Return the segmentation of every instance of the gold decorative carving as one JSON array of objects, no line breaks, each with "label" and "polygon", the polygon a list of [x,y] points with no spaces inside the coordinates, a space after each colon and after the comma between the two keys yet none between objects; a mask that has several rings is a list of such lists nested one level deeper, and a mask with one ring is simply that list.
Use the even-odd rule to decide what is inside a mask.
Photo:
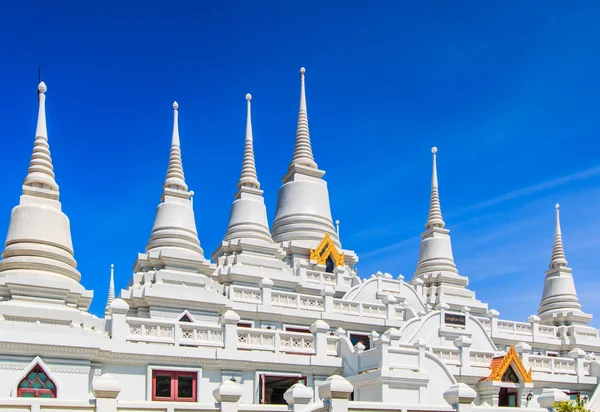
[{"label": "gold decorative carving", "polygon": [[531,367],[527,372],[513,346],[511,346],[504,357],[495,359],[493,359],[490,368],[492,370],[489,376],[486,380],[497,381],[501,381],[504,374],[511,364],[515,366],[525,383],[533,383],[532,376],[532,371]]},{"label": "gold decorative carving", "polygon": [[331,257],[336,266],[344,266],[344,254],[338,252],[335,246],[330,237],[329,233],[326,233],[325,236],[316,249],[310,249],[310,260],[316,260],[318,264],[326,264],[328,258]]}]

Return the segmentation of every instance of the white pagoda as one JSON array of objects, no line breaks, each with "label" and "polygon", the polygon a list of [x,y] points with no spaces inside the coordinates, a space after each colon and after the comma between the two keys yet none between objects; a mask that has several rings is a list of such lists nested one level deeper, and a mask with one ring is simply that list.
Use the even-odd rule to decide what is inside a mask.
[{"label": "white pagoda", "polygon": [[540,275],[541,307],[524,322],[504,320],[469,288],[469,278],[454,261],[450,235],[442,216],[436,163],[437,149],[433,148],[433,168],[429,212],[411,280],[379,272],[363,279],[357,276],[358,255],[343,246],[332,217],[325,172],[317,166],[309,131],[304,67],[300,71],[300,103],[294,152],[280,189],[271,227],[254,157],[251,96],[246,94],[247,122],[241,171],[226,233],[210,258],[206,257],[196,227],[190,188],[184,174],[177,102],[173,104],[174,118],[170,155],[162,193],[145,250],[136,256],[130,282],[115,289],[114,270],[111,266],[109,294],[103,319],[87,312],[94,293],[82,287],[71,240],[69,219],[62,211],[50,153],[45,111],[47,85],[39,83],[39,114],[32,156],[18,205],[12,211],[0,268],[0,409],[4,411],[197,412],[437,411],[488,412],[502,407],[551,411],[554,401],[578,399],[593,411],[599,411],[600,331],[588,325],[592,316],[582,311],[563,245],[558,205],[551,261],[543,283]]}]

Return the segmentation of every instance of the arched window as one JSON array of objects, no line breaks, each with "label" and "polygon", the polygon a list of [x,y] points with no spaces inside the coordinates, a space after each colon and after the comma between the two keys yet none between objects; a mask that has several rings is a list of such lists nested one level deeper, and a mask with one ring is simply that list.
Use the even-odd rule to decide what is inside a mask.
[{"label": "arched window", "polygon": [[17,397],[22,397],[56,398],[56,386],[52,380],[48,376],[46,372],[37,364],[20,383],[18,387]]}]

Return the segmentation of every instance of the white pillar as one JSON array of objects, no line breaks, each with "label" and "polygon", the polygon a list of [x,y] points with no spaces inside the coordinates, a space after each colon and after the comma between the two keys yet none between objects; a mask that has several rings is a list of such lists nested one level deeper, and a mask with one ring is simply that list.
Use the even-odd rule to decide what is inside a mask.
[{"label": "white pillar", "polygon": [[383,298],[383,303],[388,306],[387,307],[387,319],[390,320],[395,321],[397,317],[396,311],[397,305],[397,300],[394,296],[390,295],[388,295]]},{"label": "white pillar", "polygon": [[348,412],[348,400],[354,389],[352,384],[344,378],[338,375],[332,375],[324,383],[319,386],[319,393],[325,405],[329,405],[329,412]]},{"label": "white pillar", "polygon": [[486,314],[486,318],[487,316],[490,320],[490,327],[492,338],[496,332],[497,334],[497,328],[498,322],[499,312],[493,309],[490,309]]},{"label": "white pillar", "polygon": [[461,367],[468,367],[470,364],[470,347],[472,344],[472,340],[466,336],[461,336],[454,340],[454,344],[460,351],[460,357]]},{"label": "white pillar", "polygon": [[239,407],[238,403],[242,395],[242,390],[240,384],[236,382],[230,380],[226,380],[219,385],[213,392],[213,395],[219,404],[220,410],[222,412],[237,412]]},{"label": "white pillar", "polygon": [[583,349],[575,348],[568,353],[568,357],[575,360],[575,369],[578,376],[578,381],[581,381],[581,379],[585,373],[584,363],[584,359],[586,355]]},{"label": "white pillar", "polygon": [[318,357],[326,357],[328,349],[327,340],[327,336],[329,329],[329,325],[325,322],[319,319],[310,326],[310,330],[313,335],[314,343],[315,355]]},{"label": "white pillar", "polygon": [[224,324],[224,348],[227,350],[236,350],[238,341],[237,330],[237,323],[239,322],[240,318],[238,314],[232,310],[227,310],[221,317],[220,321],[223,326]]},{"label": "white pillar", "polygon": [[271,306],[272,300],[272,290],[273,284],[274,284],[272,280],[266,277],[260,281],[259,286],[261,289],[261,294],[262,304],[265,306]]},{"label": "white pillar", "polygon": [[539,325],[541,318],[536,315],[531,315],[527,318],[527,322],[531,324],[533,340],[534,343],[537,339],[538,334],[539,336]]},{"label": "white pillar", "polygon": [[457,383],[446,390],[443,395],[445,400],[450,404],[455,411],[460,412],[472,412],[472,402],[477,398],[477,393],[469,386],[464,383]]},{"label": "white pillar", "polygon": [[92,389],[93,393],[96,398],[96,412],[117,412],[117,397],[121,390],[121,386],[118,380],[109,374],[103,374],[93,382]]},{"label": "white pillar", "polygon": [[110,310],[112,319],[111,324],[111,338],[116,341],[125,342],[128,334],[128,327],[126,319],[127,314],[129,309],[129,305],[125,301],[121,299],[115,299],[110,306]]},{"label": "white pillar", "polygon": [[328,313],[333,313],[334,311],[333,297],[335,293],[335,290],[330,286],[326,286],[321,292],[321,296],[323,296],[324,302],[324,311]]},{"label": "white pillar", "polygon": [[292,407],[292,412],[298,412],[303,409],[305,409],[308,404],[312,402],[313,398],[313,390],[307,387],[301,383],[296,383],[289,388],[284,394],[284,398],[287,403]]}]

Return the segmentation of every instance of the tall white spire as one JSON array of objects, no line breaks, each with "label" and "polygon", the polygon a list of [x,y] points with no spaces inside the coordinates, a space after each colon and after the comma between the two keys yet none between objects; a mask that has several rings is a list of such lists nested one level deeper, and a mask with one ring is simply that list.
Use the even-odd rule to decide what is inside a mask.
[{"label": "tall white spire", "polygon": [[45,83],[41,82],[38,86],[38,97],[39,103],[38,116],[35,139],[33,151],[28,172],[23,185],[23,194],[59,200],[59,195],[58,186],[55,180],[52,161],[49,148],[46,118],[46,110],[45,105],[47,88]]},{"label": "tall white spire", "polygon": [[431,192],[430,204],[428,220],[426,224],[426,228],[430,229],[434,227],[444,228],[445,224],[442,218],[442,214],[441,209],[438,188],[438,180],[437,173],[436,158],[437,148],[433,147],[431,151],[433,155],[432,177]]},{"label": "tall white spire", "polygon": [[475,294],[466,288],[468,284],[468,278],[460,275],[454,261],[450,235],[442,218],[439,194],[437,167],[437,147],[431,148],[432,156],[432,172],[430,201],[428,218],[425,226],[426,230],[422,235],[419,258],[413,281],[419,279],[423,280],[423,290],[427,303],[434,306],[443,301],[458,310],[465,306],[469,306],[475,313],[484,313],[488,310],[486,305],[475,299]]},{"label": "tall white spire", "polygon": [[260,184],[258,180],[255,162],[253,144],[253,136],[251,116],[251,94],[246,94],[247,106],[247,113],[246,134],[245,141],[243,162],[241,176],[237,187],[241,189],[244,187],[256,189],[260,189]]},{"label": "tall white spire", "polygon": [[300,68],[300,105],[298,115],[298,121],[294,153],[287,173],[282,180],[284,184],[279,190],[276,214],[271,231],[274,242],[294,241],[296,245],[301,245],[305,247],[316,247],[328,233],[336,247],[341,248],[338,236],[332,221],[327,184],[322,178],[325,172],[318,168],[313,156],[309,132],[306,104],[305,79],[305,68]]},{"label": "tall white spire", "polygon": [[[227,231],[224,238],[225,242],[236,239],[252,239],[264,243],[272,244],[273,242],[269,230],[265,204],[264,203],[263,192],[260,188],[260,184],[257,177],[253,145],[253,135],[251,117],[251,94],[246,94],[247,106],[246,132],[242,170],[238,186],[238,190],[231,208],[230,219]],[[220,247],[215,253],[214,256],[218,255]]]},{"label": "tall white spire", "polygon": [[47,87],[43,81],[38,85],[39,110],[33,151],[27,176],[24,180],[20,202],[12,211],[4,249],[0,263],[0,296],[10,299],[59,303],[85,310],[89,307],[93,293],[84,289],[79,282],[81,277],[74,257],[69,220],[62,211],[49,148],[45,108]]},{"label": "tall white spire", "polygon": [[175,100],[173,104],[174,113],[174,117],[172,138],[169,162],[166,180],[164,186],[166,188],[176,189],[187,192],[188,188],[185,182],[181,153],[178,120],[178,104]]},{"label": "tall white spire", "polygon": [[308,120],[306,103],[305,80],[305,69],[303,66],[300,70],[300,80],[301,84],[300,95],[300,102],[298,116],[298,120],[295,145],[293,157],[290,166],[301,165],[316,169],[318,168],[313,156],[310,138]]},{"label": "tall white spire", "polygon": [[105,309],[105,316],[110,314],[110,306],[113,301],[114,301],[115,297],[114,276],[114,264],[111,264],[110,269],[110,277],[108,293],[107,301]]},{"label": "tall white spire", "polygon": [[551,260],[549,267],[552,269],[562,267],[566,267],[568,263],[565,254],[563,245],[561,229],[560,222],[560,205],[556,203],[555,208],[555,214],[556,218],[555,225],[554,241],[552,253]]},{"label": "tall white spire", "polygon": [[198,237],[195,220],[190,198],[191,194],[185,181],[181,155],[180,140],[178,121],[178,103],[173,102],[174,116],[173,130],[168,168],[161,201],[157,208],[156,215],[151,235],[145,251],[156,257],[158,253],[195,261],[205,261]]},{"label": "tall white spire", "polygon": [[578,299],[571,268],[567,267],[567,262],[564,250],[562,236],[560,221],[560,207],[557,203],[555,206],[555,224],[553,248],[549,268],[546,273],[542,298],[538,312],[541,323],[557,325],[568,324],[566,325],[575,324],[586,325],[591,320],[592,316],[581,311],[581,306]]}]

